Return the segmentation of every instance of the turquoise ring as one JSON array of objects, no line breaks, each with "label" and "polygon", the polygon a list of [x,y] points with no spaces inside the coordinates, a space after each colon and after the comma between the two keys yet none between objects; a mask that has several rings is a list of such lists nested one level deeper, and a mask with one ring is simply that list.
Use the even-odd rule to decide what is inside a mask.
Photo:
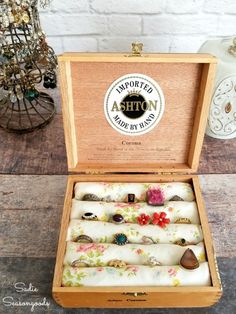
[{"label": "turquoise ring", "polygon": [[126,235],[122,233],[118,233],[114,235],[114,243],[118,245],[124,245],[128,243],[128,239]]}]

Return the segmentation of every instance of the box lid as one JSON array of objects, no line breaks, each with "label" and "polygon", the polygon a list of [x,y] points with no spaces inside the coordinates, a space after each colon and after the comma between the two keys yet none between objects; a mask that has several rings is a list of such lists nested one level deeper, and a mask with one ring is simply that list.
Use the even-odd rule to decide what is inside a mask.
[{"label": "box lid", "polygon": [[120,53],[67,53],[59,57],[60,82],[61,88],[63,117],[69,172],[116,172],[191,173],[197,171],[205,130],[217,59],[211,55],[201,54],[148,54],[132,56]]}]

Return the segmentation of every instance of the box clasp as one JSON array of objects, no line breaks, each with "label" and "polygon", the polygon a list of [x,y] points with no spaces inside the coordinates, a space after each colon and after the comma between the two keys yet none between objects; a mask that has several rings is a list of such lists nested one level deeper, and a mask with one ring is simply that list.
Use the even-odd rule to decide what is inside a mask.
[{"label": "box clasp", "polygon": [[129,57],[142,57],[143,43],[139,42],[134,42],[132,43],[131,54],[130,53]]},{"label": "box clasp", "polygon": [[146,295],[148,294],[144,292],[126,292],[128,293],[123,293],[123,295],[136,297]]}]

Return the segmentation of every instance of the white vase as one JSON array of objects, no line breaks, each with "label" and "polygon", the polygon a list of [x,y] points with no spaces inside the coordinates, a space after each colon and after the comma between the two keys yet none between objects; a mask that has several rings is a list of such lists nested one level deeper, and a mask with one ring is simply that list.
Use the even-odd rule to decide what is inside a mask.
[{"label": "white vase", "polygon": [[229,38],[214,40],[209,40],[204,43],[198,52],[205,53],[209,53],[216,56],[218,59],[218,63],[214,89],[211,101],[206,132],[206,134],[212,137],[222,139],[236,138],[236,40]]}]

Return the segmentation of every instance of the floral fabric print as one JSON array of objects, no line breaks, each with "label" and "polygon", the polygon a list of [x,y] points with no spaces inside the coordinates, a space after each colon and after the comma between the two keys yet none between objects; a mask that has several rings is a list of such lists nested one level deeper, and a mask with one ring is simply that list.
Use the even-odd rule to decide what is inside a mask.
[{"label": "floral fabric print", "polygon": [[169,200],[173,197],[177,195],[185,201],[192,201],[195,199],[193,191],[191,185],[188,183],[177,182],[163,183],[114,183],[92,182],[80,182],[75,184],[75,199],[82,200],[84,195],[92,193],[101,199],[108,199],[114,202],[124,202],[126,199],[128,194],[135,194],[136,199],[139,201],[146,201],[146,194],[147,190],[152,189],[161,189],[165,196],[165,200]]},{"label": "floral fabric print", "polygon": [[62,282],[62,286],[130,286],[183,286],[210,286],[210,274],[207,262],[202,262],[199,267],[190,273],[190,271],[178,266],[155,266],[151,267],[147,266],[129,265],[126,267],[121,268],[107,267],[91,267],[79,268],[67,266],[64,267]]},{"label": "floral fabric print", "polygon": [[[71,218],[68,229],[67,242],[62,281],[62,286],[74,287],[85,286],[206,286],[211,285],[209,268],[206,259],[201,226],[194,194],[190,184],[181,182],[159,183],[116,183],[94,182],[80,182],[75,185],[75,197],[72,201]],[[188,247],[194,252],[200,264],[199,268],[189,271],[179,265],[181,258]],[[119,233],[125,234],[128,240],[128,244],[121,246],[114,244],[114,236]],[[77,243],[77,237],[85,234],[92,239],[93,243]],[[114,224],[112,218],[116,213],[123,216],[125,223]],[[97,216],[97,221],[82,220],[82,216],[89,212]],[[147,204],[147,191],[162,191],[157,193],[149,205]],[[122,261],[122,267],[118,268],[109,266],[112,260]],[[135,194],[136,203],[127,203],[127,194]],[[181,246],[174,243],[184,238],[191,245]],[[192,222],[188,224],[176,223],[177,219],[186,218]],[[86,194],[90,194],[86,198],[94,201],[82,200]],[[156,203],[161,206],[150,206]],[[158,262],[155,267],[153,261]],[[176,201],[171,201],[172,197]]]},{"label": "floral fabric print", "polygon": [[82,215],[88,212],[92,212],[97,216],[99,221],[111,221],[113,215],[117,214],[121,214],[124,218],[126,222],[133,223],[137,223],[137,218],[143,213],[152,217],[154,212],[160,213],[161,212],[165,212],[171,223],[174,223],[177,219],[182,218],[186,218],[190,219],[191,223],[195,224],[199,224],[199,217],[196,202],[192,202],[174,201],[168,202],[162,206],[151,206],[144,202],[138,203],[132,203],[106,202],[80,201],[73,199],[72,204],[71,219],[81,219]]},{"label": "floral fabric print", "polygon": [[195,224],[169,224],[164,228],[154,225],[147,225],[141,226],[137,224],[133,224],[127,223],[117,225],[112,223],[97,221],[88,221],[84,220],[72,219],[69,224],[68,232],[67,237],[67,241],[75,241],[78,236],[82,235],[86,235],[92,238],[93,242],[98,243],[113,243],[114,239],[114,235],[118,233],[123,233],[127,236],[129,243],[145,243],[144,237],[148,237],[152,239],[155,243],[174,243],[179,240],[184,237],[186,241],[191,243],[196,244],[203,240],[202,230],[200,226]]},{"label": "floral fabric print", "polygon": [[100,243],[89,243],[87,244],[68,241],[64,262],[64,265],[72,265],[73,262],[77,260],[85,262],[89,267],[108,266],[109,261],[114,260],[122,260],[128,265],[149,265],[149,261],[150,257],[154,257],[163,265],[178,265],[182,256],[187,248],[191,248],[201,263],[207,259],[205,257],[204,246],[202,242],[197,245],[192,245],[184,247],[172,244],[155,244],[151,245],[135,244],[128,244],[124,246],[118,246],[114,244]]}]

